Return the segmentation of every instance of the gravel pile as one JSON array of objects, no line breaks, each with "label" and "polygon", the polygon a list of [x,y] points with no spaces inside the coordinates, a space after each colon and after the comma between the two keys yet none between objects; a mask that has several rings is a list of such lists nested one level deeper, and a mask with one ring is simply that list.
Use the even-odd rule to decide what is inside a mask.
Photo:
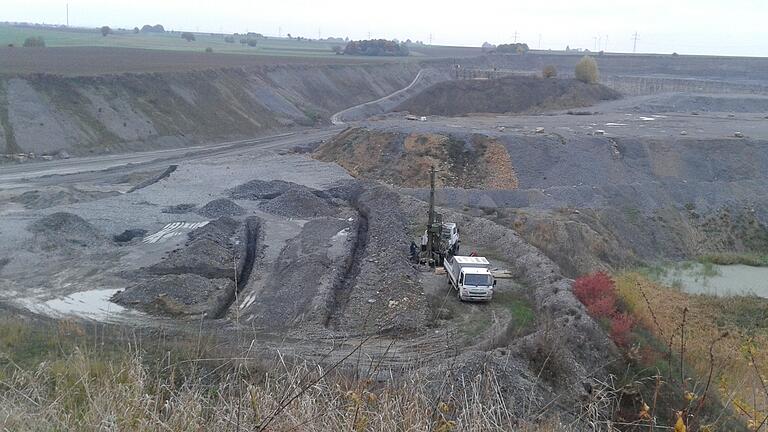
[{"label": "gravel pile", "polygon": [[338,210],[328,199],[319,197],[308,189],[294,189],[286,192],[275,198],[261,204],[260,208],[266,212],[286,217],[297,218],[306,218],[313,217],[332,216],[338,213]]},{"label": "gravel pile", "polygon": [[73,246],[88,247],[97,245],[104,242],[104,238],[98,230],[78,215],[64,212],[59,212],[47,216],[34,222],[28,226],[28,230],[36,235],[36,240],[44,243],[48,247]]},{"label": "gravel pile", "polygon": [[196,204],[188,203],[177,204],[179,205],[168,206],[161,210],[162,213],[171,214],[185,214],[190,212],[197,207]]},{"label": "gravel pile", "polygon": [[193,274],[183,274],[181,275],[165,275],[135,284],[116,294],[111,298],[115,303],[142,310],[149,313],[173,316],[182,316],[206,314],[211,317],[224,306],[234,291],[235,286],[233,281],[228,279],[209,279]]},{"label": "gravel pile", "polygon": [[201,228],[194,230],[188,234],[189,240],[183,248],[172,251],[160,262],[149,267],[149,273],[160,275],[190,273],[212,279],[219,278],[234,278],[235,272],[235,260],[239,261],[237,265],[238,273],[242,263],[244,243],[243,223],[227,217],[222,217]]},{"label": "gravel pile", "polygon": [[208,218],[217,218],[227,216],[240,216],[245,214],[246,210],[231,200],[224,198],[211,201],[195,212],[199,215]]},{"label": "gravel pile", "polygon": [[278,180],[265,181],[263,180],[253,180],[229,190],[231,199],[255,200],[266,199],[272,199],[290,190],[304,187],[297,184]]}]

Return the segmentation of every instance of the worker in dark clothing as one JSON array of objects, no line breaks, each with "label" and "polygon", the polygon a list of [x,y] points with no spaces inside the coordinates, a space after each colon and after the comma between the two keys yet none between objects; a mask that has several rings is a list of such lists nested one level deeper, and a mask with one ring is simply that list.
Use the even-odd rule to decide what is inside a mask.
[{"label": "worker in dark clothing", "polygon": [[411,260],[414,262],[418,262],[418,248],[416,244],[412,241],[410,245],[410,252]]}]

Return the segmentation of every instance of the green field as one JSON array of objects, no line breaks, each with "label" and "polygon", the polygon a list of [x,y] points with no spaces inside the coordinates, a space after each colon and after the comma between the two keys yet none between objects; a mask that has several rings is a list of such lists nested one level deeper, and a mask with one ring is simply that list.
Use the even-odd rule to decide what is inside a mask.
[{"label": "green field", "polygon": [[167,32],[163,34],[149,33],[134,34],[133,31],[115,31],[106,37],[102,36],[99,29],[31,27],[0,24],[0,46],[13,45],[18,47],[22,46],[26,38],[39,36],[44,39],[47,47],[112,47],[201,52],[210,47],[216,52],[223,53],[312,57],[331,57],[336,55],[331,51],[334,45],[344,45],[343,43],[324,41],[312,41],[281,38],[259,38],[257,47],[252,47],[239,43],[240,37],[235,37],[236,43],[226,43],[222,34],[195,33],[196,41],[188,42],[182,39],[179,32]]}]

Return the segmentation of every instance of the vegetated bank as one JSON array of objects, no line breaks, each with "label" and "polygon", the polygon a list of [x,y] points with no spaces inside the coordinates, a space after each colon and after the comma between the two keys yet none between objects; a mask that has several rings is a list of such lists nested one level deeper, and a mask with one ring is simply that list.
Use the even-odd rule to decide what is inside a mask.
[{"label": "vegetated bank", "polygon": [[551,79],[523,76],[512,76],[497,79],[483,80],[461,80],[438,83],[399,105],[395,111],[407,111],[419,115],[435,115],[452,116],[473,113],[515,113],[575,108],[589,106],[601,101],[619,99],[620,93],[598,84],[586,84],[577,80]]}]

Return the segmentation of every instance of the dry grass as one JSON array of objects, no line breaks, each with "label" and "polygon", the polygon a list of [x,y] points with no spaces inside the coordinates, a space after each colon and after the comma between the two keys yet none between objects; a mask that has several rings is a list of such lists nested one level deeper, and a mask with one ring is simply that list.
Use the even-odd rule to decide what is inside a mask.
[{"label": "dry grass", "polygon": [[616,285],[622,299],[632,313],[644,327],[651,330],[675,354],[674,358],[654,357],[650,347],[638,346],[638,354],[669,375],[683,391],[688,392],[694,399],[702,396],[710,380],[710,391],[717,393],[725,406],[733,408],[755,430],[762,422],[764,431],[768,427],[763,423],[768,413],[768,392],[765,385],[765,377],[768,372],[768,333],[765,328],[768,323],[768,301],[756,298],[720,298],[690,295],[660,285],[637,273],[625,273],[616,277]]},{"label": "dry grass", "polygon": [[[70,345],[63,333],[72,334],[72,328],[51,332],[48,341],[62,341],[61,350],[49,350],[24,358],[29,366],[20,365],[15,350],[20,342],[17,337],[6,339],[0,352],[0,431],[69,431],[330,431],[341,430],[364,431],[483,431],[506,430],[539,431],[574,430],[550,420],[529,425],[514,416],[505,402],[498,378],[491,372],[468,378],[460,390],[442,377],[435,382],[412,370],[394,380],[380,382],[373,378],[377,373],[357,375],[358,371],[288,359],[278,354],[267,361],[248,350],[232,358],[188,357],[202,351],[191,341],[183,354],[176,347],[149,353],[136,347],[142,344],[135,341],[121,351],[107,351]],[[74,331],[84,338],[84,347],[93,345],[87,332]],[[31,336],[26,324],[20,324],[17,333]]]}]

